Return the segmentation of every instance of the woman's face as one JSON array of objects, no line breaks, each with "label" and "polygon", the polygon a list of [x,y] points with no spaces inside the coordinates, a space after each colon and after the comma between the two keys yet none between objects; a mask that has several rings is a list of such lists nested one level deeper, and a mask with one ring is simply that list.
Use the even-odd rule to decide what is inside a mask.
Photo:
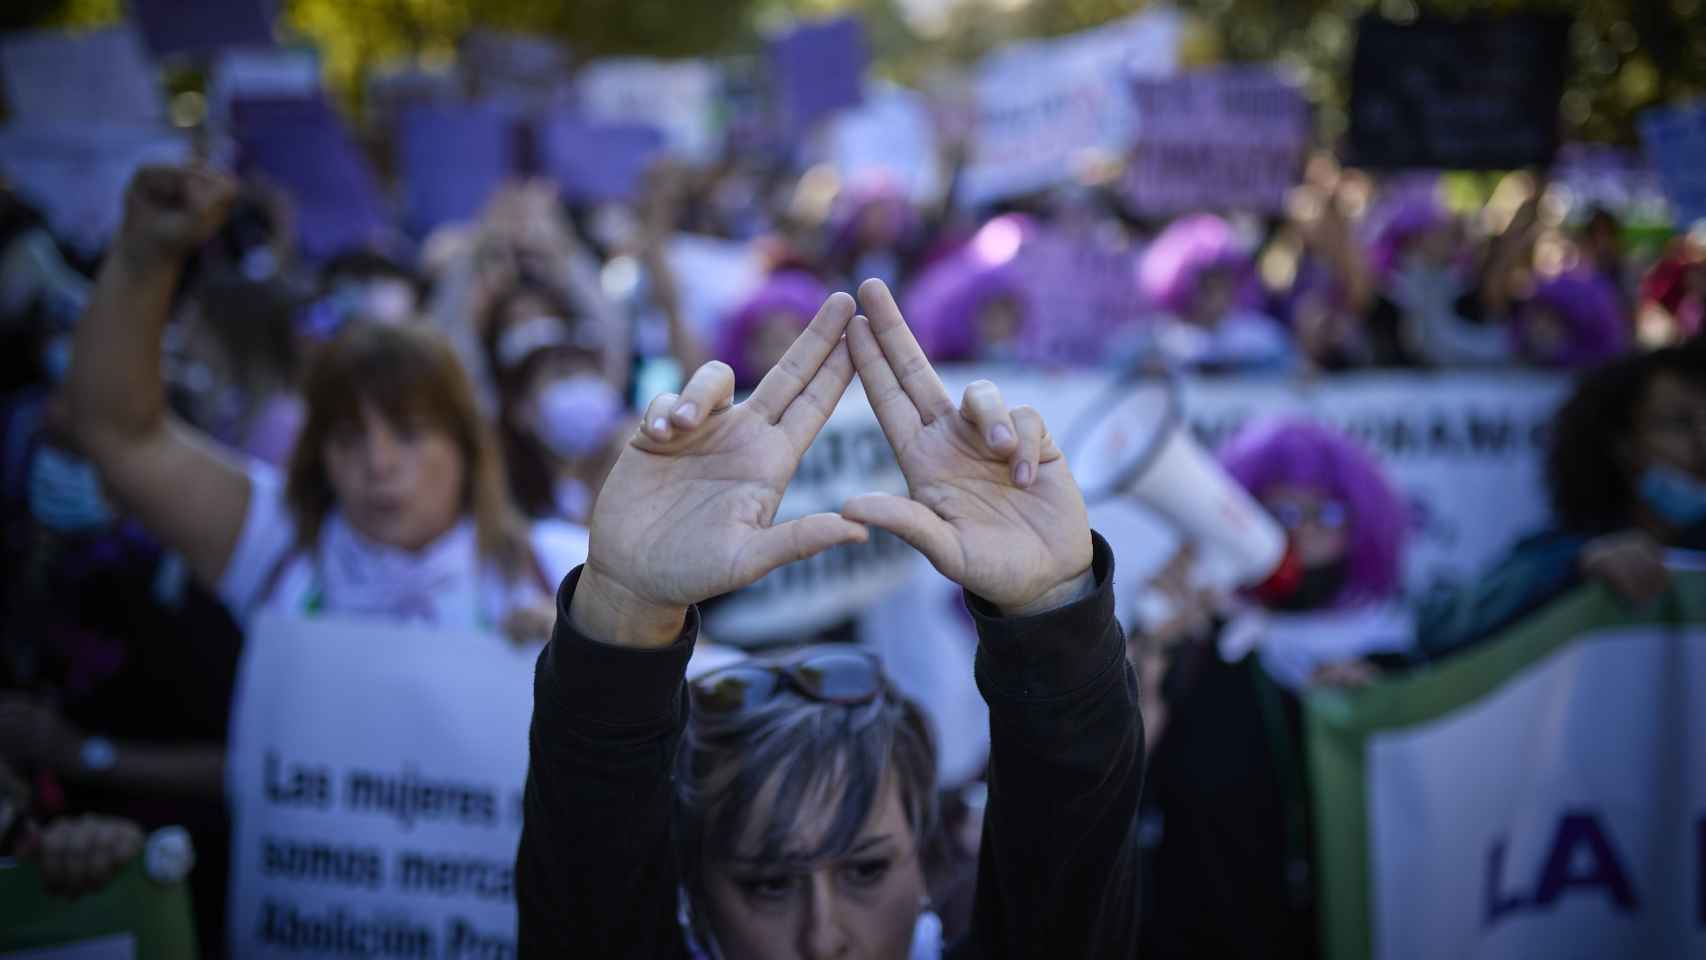
[{"label": "woman's face", "polygon": [[407,550],[419,550],[451,529],[461,515],[467,467],[452,435],[442,428],[416,423],[394,423],[373,406],[364,404],[357,419],[332,432],[321,450],[326,471],[340,511],[358,532],[380,543]]},{"label": "woman's face", "polygon": [[[802,865],[773,865],[741,860],[738,851],[758,849],[757,825],[766,822],[763,800],[749,822],[754,825],[738,845],[736,860],[708,863],[704,869],[704,890],[712,926],[724,956],[746,960],[817,960],[824,957],[851,960],[905,960],[926,894],[917,842],[906,816],[892,775],[848,853],[838,860]],[[815,850],[839,798],[830,796],[804,806],[790,848]]]},{"label": "woman's face", "polygon": [[1531,304],[1525,309],[1521,331],[1524,351],[1529,358],[1541,362],[1549,362],[1562,355],[1569,347],[1570,331],[1566,320],[1555,308],[1542,304]]},{"label": "woman's face", "polygon": [[1699,482],[1706,482],[1706,389],[1665,372],[1652,379],[1635,414],[1635,455],[1637,472],[1657,464],[1685,472]]},{"label": "woman's face", "polygon": [[1323,568],[1339,562],[1346,557],[1349,546],[1348,509],[1343,503],[1325,496],[1322,491],[1309,487],[1277,485],[1268,489],[1262,499],[1264,507],[1286,530],[1291,544],[1305,568]]}]

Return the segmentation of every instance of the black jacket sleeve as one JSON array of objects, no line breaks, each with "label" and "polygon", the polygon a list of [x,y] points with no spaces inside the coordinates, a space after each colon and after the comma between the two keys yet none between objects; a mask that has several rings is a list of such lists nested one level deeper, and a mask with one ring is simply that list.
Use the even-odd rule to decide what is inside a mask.
[{"label": "black jacket sleeve", "polygon": [[684,675],[699,628],[698,611],[691,612],[678,642],[660,650],[637,650],[604,644],[575,632],[567,612],[581,572],[577,567],[559,589],[556,627],[537,663],[523,830],[516,866],[520,957],[680,958],[686,952],[677,918],[677,862],[673,847],[672,767],[687,715]]},{"label": "black jacket sleeve", "polygon": [[1113,558],[1107,543],[1094,533],[1094,593],[1063,608],[1028,618],[1002,618],[987,602],[966,596],[978,628],[977,681],[990,707],[991,747],[988,795],[970,940],[953,951],[954,957],[1133,957],[1137,950],[1139,851],[1136,830],[1144,764],[1144,742],[1135,675],[1127,660],[1123,635],[1114,613]]}]

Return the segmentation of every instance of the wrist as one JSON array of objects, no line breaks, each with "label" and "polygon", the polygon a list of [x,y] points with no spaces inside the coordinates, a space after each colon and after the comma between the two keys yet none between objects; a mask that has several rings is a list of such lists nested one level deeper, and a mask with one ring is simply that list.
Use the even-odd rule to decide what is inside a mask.
[{"label": "wrist", "polygon": [[569,617],[574,629],[588,638],[615,646],[639,648],[660,648],[672,645],[680,636],[685,624],[688,607],[660,604],[646,600],[631,589],[605,576],[589,561],[583,568],[570,604]]},{"label": "wrist", "polygon": [[1019,604],[998,604],[997,608],[1003,616],[1015,618],[1033,616],[1066,606],[1090,595],[1095,589],[1093,567],[1087,566],[1084,570],[1047,590],[1032,600]]},{"label": "wrist", "polygon": [[115,244],[107,263],[123,280],[136,280],[165,273],[175,277],[187,259],[186,255],[133,239],[126,239],[122,237]]}]

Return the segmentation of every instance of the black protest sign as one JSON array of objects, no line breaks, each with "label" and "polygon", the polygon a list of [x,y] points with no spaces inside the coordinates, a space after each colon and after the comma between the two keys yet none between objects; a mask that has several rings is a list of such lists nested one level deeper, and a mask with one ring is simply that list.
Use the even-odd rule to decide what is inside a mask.
[{"label": "black protest sign", "polygon": [[1499,170],[1546,165],[1557,150],[1559,139],[1558,106],[1564,85],[1568,19],[1556,17],[1517,17],[1451,21],[1424,19],[1412,25],[1400,25],[1367,15],[1360,21],[1351,79],[1349,162],[1365,167]]}]

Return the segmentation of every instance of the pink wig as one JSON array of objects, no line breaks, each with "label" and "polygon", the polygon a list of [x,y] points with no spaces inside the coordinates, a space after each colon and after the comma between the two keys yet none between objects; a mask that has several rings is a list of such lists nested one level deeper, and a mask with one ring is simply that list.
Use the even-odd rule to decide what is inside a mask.
[{"label": "pink wig", "polygon": [[814,277],[802,271],[787,271],[772,275],[755,291],[724,317],[716,338],[715,357],[729,364],[735,373],[737,385],[742,388],[753,387],[766,371],[752,369],[747,350],[748,342],[761,323],[772,317],[781,315],[797,322],[799,329],[804,330],[828,297],[829,291]]},{"label": "pink wig", "polygon": [[936,362],[952,362],[976,359],[979,350],[977,317],[986,305],[1006,297],[1016,304],[1022,324],[1030,319],[1030,299],[1018,266],[1018,255],[1027,237],[1035,233],[1035,224],[1023,215],[1011,214],[992,219],[963,247],[926,268],[904,294],[904,314],[927,355]]},{"label": "pink wig", "polygon": [[1341,607],[1380,601],[1395,595],[1400,587],[1400,566],[1408,517],[1404,502],[1375,458],[1339,431],[1307,419],[1274,417],[1249,423],[1220,449],[1219,456],[1229,473],[1258,500],[1278,485],[1311,489],[1343,504],[1348,509],[1348,579],[1334,604]]},{"label": "pink wig", "polygon": [[[1548,366],[1577,368],[1595,365],[1622,352],[1629,346],[1630,332],[1616,292],[1607,281],[1582,271],[1572,271],[1547,280],[1538,287],[1528,307],[1515,311],[1513,332],[1519,350],[1532,361]],[[1561,317],[1569,333],[1567,342],[1547,356],[1535,356],[1523,335],[1523,328],[1529,322],[1531,306],[1547,306]]]},{"label": "pink wig", "polygon": [[1210,271],[1223,270],[1231,273],[1238,300],[1248,306],[1259,297],[1252,257],[1239,240],[1230,224],[1214,214],[1196,214],[1183,217],[1169,224],[1144,251],[1138,265],[1140,289],[1151,302],[1163,309],[1182,315],[1190,312],[1203,279]]},{"label": "pink wig", "polygon": [[1369,261],[1377,275],[1384,280],[1400,267],[1405,250],[1411,242],[1422,235],[1452,224],[1452,215],[1431,195],[1412,193],[1388,202],[1384,209],[1370,218],[1377,224],[1369,248]]}]

